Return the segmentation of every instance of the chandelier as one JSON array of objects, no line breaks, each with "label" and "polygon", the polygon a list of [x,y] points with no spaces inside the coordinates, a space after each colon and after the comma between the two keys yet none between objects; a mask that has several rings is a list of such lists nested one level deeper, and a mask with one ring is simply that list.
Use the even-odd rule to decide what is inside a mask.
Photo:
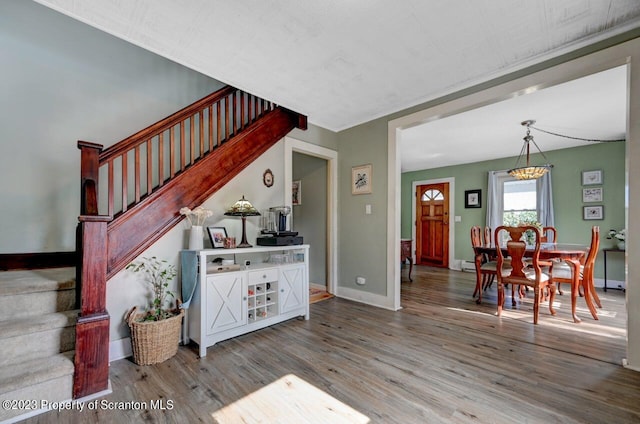
[{"label": "chandelier", "polygon": [[[508,174],[519,180],[527,180],[540,178],[549,171],[553,166],[549,164],[541,165],[530,165],[530,142],[534,145],[540,154],[547,160],[546,157],[535,142],[533,138],[530,134],[530,126],[535,124],[536,120],[526,120],[520,124],[527,127],[526,135],[523,139],[524,143],[514,168],[508,170]],[[521,163],[526,163],[526,165],[522,167]]]}]

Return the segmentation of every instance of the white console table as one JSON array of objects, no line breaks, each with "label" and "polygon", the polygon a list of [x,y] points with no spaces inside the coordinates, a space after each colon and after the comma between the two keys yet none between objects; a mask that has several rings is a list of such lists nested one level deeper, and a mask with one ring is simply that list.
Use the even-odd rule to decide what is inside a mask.
[{"label": "white console table", "polygon": [[[209,249],[197,251],[198,265],[197,283],[185,318],[187,331],[186,340],[192,339],[198,344],[200,357],[206,356],[206,349],[217,342],[250,332],[299,316],[309,319],[309,290],[308,245],[296,245],[292,246],[262,246],[251,248],[223,249]],[[215,258],[230,259],[241,266],[239,270],[219,270],[225,267],[211,263]]]}]

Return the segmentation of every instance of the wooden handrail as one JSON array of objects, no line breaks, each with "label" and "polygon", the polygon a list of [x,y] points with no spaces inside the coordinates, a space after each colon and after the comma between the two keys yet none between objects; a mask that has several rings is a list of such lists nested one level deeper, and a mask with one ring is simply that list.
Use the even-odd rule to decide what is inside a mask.
[{"label": "wooden handrail", "polygon": [[173,114],[122,140],[104,151],[100,156],[100,163],[105,162],[130,150],[143,141],[171,127],[187,118],[210,104],[216,103],[238,89],[231,86],[227,86],[203,98]]},{"label": "wooden handrail", "polygon": [[[233,137],[237,135],[262,116],[273,111],[276,106],[272,103],[254,96],[232,87],[227,86],[168,117],[136,133],[101,152],[98,157],[99,167],[106,170],[107,180],[107,191],[97,201],[102,205],[103,213],[115,217],[132,208],[176,176]],[[83,188],[83,194],[88,195],[87,186]],[[170,144],[164,143],[167,137]]]},{"label": "wooden handrail", "polygon": [[[194,207],[205,200],[295,127],[306,129],[306,117],[231,87],[225,87],[168,117],[138,132],[103,151],[101,145],[83,141],[77,142],[81,153],[81,213],[76,237],[78,256],[77,284],[80,289],[78,300],[80,312],[76,326],[76,346],[74,384],[74,398],[84,397],[105,389],[108,384],[108,349],[110,317],[106,308],[106,282],[185,217],[179,215],[180,206]],[[106,187],[106,194],[99,191]],[[116,193],[116,184],[121,192]]]}]

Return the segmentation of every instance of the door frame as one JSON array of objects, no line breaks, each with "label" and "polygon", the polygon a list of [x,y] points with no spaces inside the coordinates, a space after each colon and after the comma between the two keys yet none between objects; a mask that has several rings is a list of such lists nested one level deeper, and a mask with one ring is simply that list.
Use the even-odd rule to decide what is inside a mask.
[{"label": "door frame", "polygon": [[284,195],[283,204],[291,207],[291,196],[293,172],[292,168],[293,164],[293,152],[296,152],[323,159],[327,161],[327,220],[326,224],[327,232],[326,258],[327,262],[327,291],[332,294],[336,294],[337,284],[337,267],[338,249],[337,236],[338,232],[337,213],[337,186],[338,152],[333,150],[287,136],[285,136],[284,141],[285,148],[284,159]]},{"label": "door frame", "polygon": [[455,178],[451,177],[447,178],[443,178],[428,180],[412,181],[412,252],[413,263],[417,263],[416,250],[416,227],[417,223],[416,208],[416,192],[418,186],[423,185],[445,183],[449,183],[449,228],[448,243],[449,247],[448,252],[448,269],[453,269],[452,266],[454,260],[455,244],[455,240],[454,236],[455,232],[454,224],[456,219],[452,219],[453,211],[455,211]]},{"label": "door frame", "polygon": [[[552,61],[543,62],[535,68],[528,68],[486,83],[426,104],[423,109],[388,121],[387,127],[388,173],[388,211],[387,236],[389,240],[387,251],[387,293],[396,310],[400,308],[400,260],[400,219],[401,175],[400,144],[402,140],[402,129],[428,122],[520,95],[524,95],[537,90],[621,65],[627,65],[628,72],[627,95],[627,107],[626,178],[625,185],[627,200],[625,215],[626,227],[632,233],[637,231],[638,222],[628,218],[634,211],[640,209],[640,201],[632,195],[638,192],[640,168],[631,168],[628,164],[640,158],[640,106],[640,58],[639,52],[640,39],[636,38],[593,52],[585,52],[577,57],[558,56]],[[628,358],[623,361],[624,366],[640,372],[640,332],[628,324],[626,328]],[[627,278],[639,273],[640,255],[639,243],[627,245]],[[636,291],[627,289],[627,310],[632,312],[640,303],[640,290]],[[628,321],[637,322],[638,316],[630,316]]]}]

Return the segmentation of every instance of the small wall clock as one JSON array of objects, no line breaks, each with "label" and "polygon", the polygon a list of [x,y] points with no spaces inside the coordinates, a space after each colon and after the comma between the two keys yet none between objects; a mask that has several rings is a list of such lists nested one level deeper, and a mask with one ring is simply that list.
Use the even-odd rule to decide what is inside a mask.
[{"label": "small wall clock", "polygon": [[274,177],[272,172],[270,169],[266,169],[263,175],[263,182],[266,187],[270,187],[273,185],[274,181]]}]

